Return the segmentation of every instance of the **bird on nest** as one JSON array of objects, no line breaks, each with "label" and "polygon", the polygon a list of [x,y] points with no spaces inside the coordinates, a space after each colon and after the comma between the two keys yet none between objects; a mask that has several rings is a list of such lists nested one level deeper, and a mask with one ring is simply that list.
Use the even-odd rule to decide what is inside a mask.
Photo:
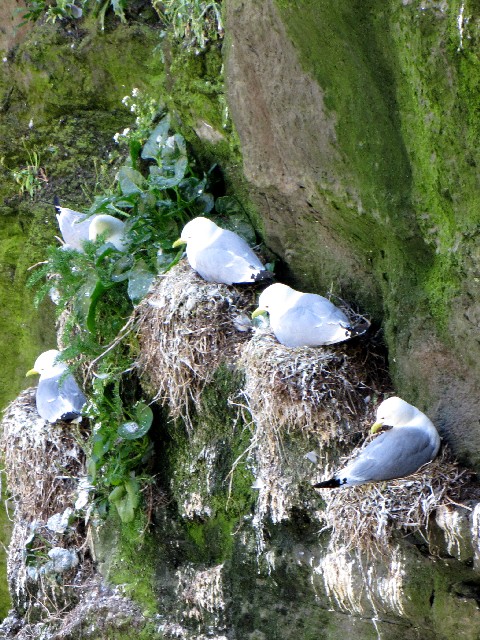
[{"label": "bird on nest", "polygon": [[427,416],[414,406],[398,397],[390,397],[379,405],[376,415],[376,421],[371,428],[371,433],[376,433],[384,427],[392,427],[388,430],[383,432],[358,453],[358,455],[330,479],[314,484],[314,488],[326,488],[349,487],[366,483],[386,481],[411,475],[437,456],[440,446],[440,437],[436,428]]},{"label": "bird on nest", "polygon": [[86,401],[86,398],[72,375],[68,373],[68,366],[63,362],[58,361],[59,351],[54,349],[43,352],[38,356],[32,369],[27,372],[27,376],[39,374],[40,378],[36,393],[36,404],[39,415],[44,419],[52,423],[58,420],[71,421],[80,418],[82,409]]},{"label": "bird on nest", "polygon": [[186,244],[186,253],[189,264],[202,278],[208,282],[224,283],[230,285],[236,283],[254,283],[264,280],[272,280],[272,273],[266,269],[245,240],[235,233],[229,230],[223,229],[210,220],[204,217],[196,217],[186,224],[183,229],[180,238],[173,243],[174,248]]},{"label": "bird on nest", "polygon": [[349,320],[345,313],[326,298],[317,294],[303,293],[281,283],[276,283],[267,287],[260,295],[257,308],[252,314],[252,319],[268,312],[270,320],[271,329],[280,343],[288,347],[313,347],[323,345],[329,345],[344,341],[357,334],[353,331]]}]

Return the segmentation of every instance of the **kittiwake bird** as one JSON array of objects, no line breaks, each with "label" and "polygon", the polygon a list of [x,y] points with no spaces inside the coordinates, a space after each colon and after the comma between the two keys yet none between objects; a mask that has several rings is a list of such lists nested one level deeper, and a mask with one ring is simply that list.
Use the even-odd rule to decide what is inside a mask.
[{"label": "kittiwake bird", "polygon": [[314,484],[314,488],[325,488],[348,487],[368,483],[386,481],[411,475],[437,456],[440,445],[440,437],[435,427],[428,417],[415,407],[398,397],[390,397],[381,403],[377,410],[376,421],[371,428],[371,432],[376,434],[384,425],[392,428],[383,432],[362,450],[355,458],[328,480]]},{"label": "kittiwake bird", "polygon": [[105,239],[107,243],[112,243],[119,252],[124,252],[126,248],[125,231],[125,223],[117,218],[107,214],[100,214],[92,217],[89,228],[89,239],[93,241],[97,239],[100,235],[105,234]]},{"label": "kittiwake bird", "polygon": [[64,207],[60,206],[58,197],[54,197],[54,203],[57,220],[62,238],[67,248],[71,248],[83,253],[83,243],[89,239],[89,229],[91,218],[87,218],[86,214]]},{"label": "kittiwake bird", "polygon": [[221,228],[212,221],[204,217],[198,217],[193,219],[184,226],[180,238],[172,244],[174,248],[185,244],[188,263],[206,281],[226,284],[243,283],[252,283],[272,279],[272,273],[266,269],[245,240],[235,233]]},{"label": "kittiwake bird", "polygon": [[85,214],[59,205],[58,197],[55,197],[54,203],[57,213],[56,215],[62,237],[66,247],[74,249],[80,252],[84,251],[83,243],[88,240],[93,241],[97,239],[100,235],[105,234],[105,241],[114,245],[117,250],[122,252],[126,249],[125,230],[125,223],[117,218],[107,214],[102,214],[94,215],[89,217]]},{"label": "kittiwake bird", "polygon": [[36,394],[36,404],[39,415],[44,419],[52,423],[58,420],[71,421],[80,417],[82,409],[87,400],[72,375],[67,373],[68,369],[66,364],[57,360],[60,351],[52,349],[40,354],[36,360],[33,368],[27,372],[26,376],[41,374]]},{"label": "kittiwake bird", "polygon": [[267,287],[260,295],[257,308],[252,314],[252,319],[264,313],[268,313],[270,318],[270,326],[278,341],[288,347],[313,347],[323,345],[328,345],[344,341],[353,336],[349,319],[344,312],[327,299],[320,295],[300,292],[284,284],[276,283]]}]

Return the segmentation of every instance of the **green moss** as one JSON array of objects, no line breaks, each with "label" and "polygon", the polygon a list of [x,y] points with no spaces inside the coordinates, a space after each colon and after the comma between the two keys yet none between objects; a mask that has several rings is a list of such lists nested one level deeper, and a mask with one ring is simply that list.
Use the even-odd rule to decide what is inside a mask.
[{"label": "green moss", "polygon": [[211,384],[204,390],[199,410],[195,420],[193,433],[188,437],[177,425],[167,452],[168,475],[173,477],[172,485],[174,498],[179,505],[195,501],[197,495],[204,511],[182,520],[187,542],[186,550],[188,559],[195,563],[217,564],[231,557],[234,532],[244,515],[251,513],[254,497],[251,489],[252,475],[246,464],[244,454],[250,443],[250,431],[245,427],[236,407],[228,403],[238,392],[241,374],[221,365]]},{"label": "green moss", "polygon": [[[397,351],[409,337],[408,316],[430,320],[446,343],[454,343],[449,327],[455,308],[451,301],[467,289],[465,274],[472,268],[469,262],[480,217],[480,197],[477,184],[479,157],[478,151],[480,72],[478,49],[476,4],[457,1],[444,12],[433,5],[420,11],[415,3],[400,4],[375,0],[338,3],[333,0],[319,3],[314,0],[277,0],[277,5],[304,69],[315,78],[323,92],[326,106],[334,120],[339,157],[333,169],[344,186],[333,193],[328,185],[318,184],[318,204],[329,225],[364,262],[367,271],[373,271],[384,298],[385,330],[393,362]],[[461,5],[464,9],[463,42],[461,48],[458,22]]]},{"label": "green moss", "polygon": [[408,578],[404,585],[406,608],[405,614],[421,628],[433,631],[439,640],[448,640],[453,637],[476,638],[480,622],[477,600],[480,587],[480,581],[472,574],[471,570],[454,560],[437,561],[433,571],[431,561],[417,553],[411,553],[409,557]]},{"label": "green moss", "polygon": [[96,547],[102,567],[102,573],[112,585],[121,585],[125,595],[129,596],[142,607],[146,617],[151,616],[157,611],[158,606],[157,595],[155,591],[155,569],[158,558],[158,551],[154,536],[149,533],[145,515],[137,512],[135,520],[129,523],[121,523],[115,509],[111,509],[107,519],[97,533],[98,539]]}]

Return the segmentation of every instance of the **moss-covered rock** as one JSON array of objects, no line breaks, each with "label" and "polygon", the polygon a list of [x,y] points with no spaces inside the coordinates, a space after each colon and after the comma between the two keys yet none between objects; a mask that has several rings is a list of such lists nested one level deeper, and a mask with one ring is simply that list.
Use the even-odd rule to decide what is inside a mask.
[{"label": "moss-covered rock", "polygon": [[477,145],[473,142],[478,125],[476,113],[478,98],[478,44],[475,34],[478,17],[474,3],[439,4],[364,2],[347,3],[279,0],[257,4],[228,0],[226,14],[228,48],[226,56],[227,98],[241,143],[245,174],[263,222],[267,243],[287,264],[279,274],[300,287],[323,294],[334,282],[336,290],[383,324],[397,391],[432,414],[455,453],[472,464],[479,464],[480,436],[477,426],[478,344],[475,336],[478,299],[476,231],[478,224]]}]

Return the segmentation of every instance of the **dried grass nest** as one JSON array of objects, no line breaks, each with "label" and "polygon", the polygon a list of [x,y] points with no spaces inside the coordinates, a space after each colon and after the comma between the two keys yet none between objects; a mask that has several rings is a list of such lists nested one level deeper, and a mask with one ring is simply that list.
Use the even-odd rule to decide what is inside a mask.
[{"label": "dried grass nest", "polygon": [[[1,446],[8,486],[14,507],[14,526],[9,546],[7,570],[12,593],[30,612],[30,607],[41,607],[42,615],[57,615],[61,609],[76,601],[78,585],[89,579],[93,572],[93,566],[85,552],[85,534],[82,520],[73,521],[63,532],[52,529],[48,522],[50,517],[63,515],[68,507],[73,507],[77,495],[79,477],[86,476],[83,440],[86,436],[79,425],[58,422],[54,424],[48,423],[38,415],[35,402],[36,389],[30,388],[23,392],[6,408],[2,421]],[[63,583],[43,575],[42,570],[47,560],[47,553],[55,547],[73,550],[80,556],[80,563],[62,574]]]},{"label": "dried grass nest", "polygon": [[258,331],[243,348],[239,364],[245,372],[244,394],[256,425],[266,431],[283,432],[293,429],[306,431],[310,434],[316,434],[324,446],[331,442],[349,444],[364,432],[374,417],[373,397],[389,391],[389,381],[383,360],[373,359],[374,367],[370,368],[364,350],[351,348],[349,343],[317,348],[301,347],[293,349],[280,344],[270,331]]},{"label": "dried grass nest", "polygon": [[85,474],[85,457],[81,444],[85,436],[80,433],[79,426],[60,422],[53,424],[48,423],[38,415],[35,403],[36,389],[32,388],[21,393],[17,399],[6,408],[2,422],[3,429],[1,443],[6,475],[17,513],[24,519],[46,521],[51,515],[64,511],[66,505],[75,502],[74,497],[78,487],[78,477]]},{"label": "dried grass nest", "polygon": [[[366,551],[388,552],[393,539],[394,532],[400,530],[406,535],[410,533],[418,533],[424,537],[428,531],[432,514],[441,506],[459,506],[463,500],[467,500],[475,477],[471,472],[461,468],[452,459],[448,449],[443,447],[438,457],[411,476],[390,481],[334,490],[328,489],[321,490],[320,494],[325,503],[325,507],[319,518],[325,522],[325,529],[331,529],[330,547],[335,548],[341,545],[347,549],[356,548]],[[344,465],[359,452],[355,450],[347,459],[340,461],[339,465]]]},{"label": "dried grass nest", "polygon": [[255,304],[255,288],[230,286],[207,282],[198,276],[186,261],[182,261],[165,275],[159,277],[152,291],[137,308],[135,313],[140,350],[138,365],[140,375],[155,400],[168,404],[170,415],[174,418],[182,417],[190,426],[190,403],[198,404],[203,389],[212,379],[221,362],[234,362],[241,346],[250,335],[251,329],[250,314]]},{"label": "dried grass nest", "polygon": [[382,356],[368,357],[368,343],[349,342],[330,346],[289,348],[279,343],[270,330],[261,328],[256,330],[250,341],[244,345],[239,362],[245,378],[243,394],[252,418],[252,440],[248,455],[259,491],[256,506],[256,518],[259,522],[268,516],[274,523],[289,518],[290,509],[300,500],[301,485],[311,481],[304,473],[311,475],[311,469],[306,469],[300,450],[305,452],[313,448],[316,454],[320,454],[319,464],[323,466],[339,454],[349,450],[362,439],[374,416],[374,397],[387,392],[389,381]]}]

